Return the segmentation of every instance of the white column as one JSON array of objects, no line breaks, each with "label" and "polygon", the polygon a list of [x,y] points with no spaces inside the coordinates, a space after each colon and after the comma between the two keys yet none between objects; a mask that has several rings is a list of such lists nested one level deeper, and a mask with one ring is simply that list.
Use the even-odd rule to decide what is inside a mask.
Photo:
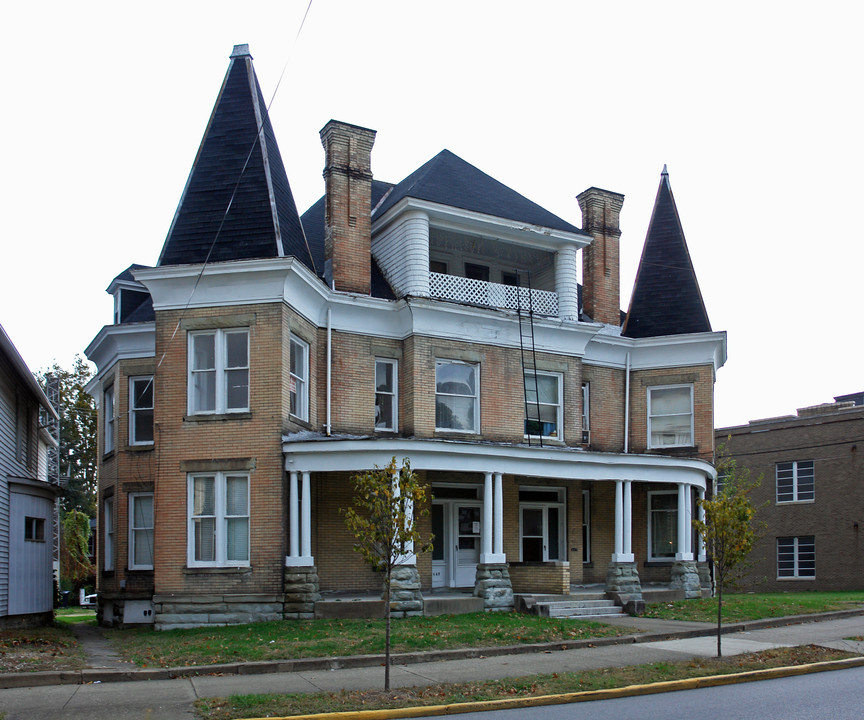
[{"label": "white column", "polygon": [[[703,562],[707,561],[706,547],[703,539],[701,535],[698,535],[697,542],[698,561]],[[698,518],[700,522],[705,523],[705,511],[703,506],[699,503],[698,510]],[[697,492],[699,501],[704,501],[705,497],[705,489],[699,488]]]},{"label": "white column", "polygon": [[301,533],[301,558],[309,560],[309,564],[312,565],[311,540],[311,504],[310,473],[307,471],[302,472],[301,509],[300,507],[301,521],[300,525]]},{"label": "white column", "polygon": [[623,488],[623,545],[622,552],[626,559],[622,560],[624,562],[634,562],[634,557],[632,551],[632,500],[631,489],[632,485],[631,481],[624,481]]},{"label": "white column", "polygon": [[616,481],[615,504],[615,517],[614,552],[612,558],[612,562],[621,562],[620,558],[623,554],[623,525],[624,519],[623,496],[623,481]]},{"label": "white column", "polygon": [[503,490],[502,473],[496,472],[494,476],[495,489],[494,496],[494,554],[498,563],[502,563],[506,562],[506,557],[503,550]]},{"label": "white column", "polygon": [[677,507],[678,527],[677,538],[678,550],[674,559],[681,561],[693,561],[693,554],[690,548],[690,511],[688,499],[690,492],[690,486],[686,484],[682,483],[678,485],[678,502]]},{"label": "white column", "polygon": [[[405,553],[398,558],[397,562],[401,565],[416,565],[416,555],[414,552],[413,542],[408,542],[405,546]],[[413,527],[414,518],[413,517],[413,503],[410,499],[405,501],[404,514],[405,512],[405,527],[409,528]],[[399,474],[397,470],[392,477],[393,494],[394,499],[398,501],[401,495],[399,483]]]},{"label": "white column", "polygon": [[492,472],[486,472],[484,478],[483,515],[482,542],[482,546],[481,550],[484,564],[487,558],[492,553],[493,539],[493,511],[494,501]]},{"label": "white column", "polygon": [[578,319],[578,297],[577,293],[578,281],[578,255],[576,246],[568,245],[558,248],[555,259],[555,285],[558,298],[558,314],[561,319]]},{"label": "white column", "polygon": [[300,554],[299,531],[299,504],[297,471],[292,470],[289,474],[289,558],[298,558]]}]

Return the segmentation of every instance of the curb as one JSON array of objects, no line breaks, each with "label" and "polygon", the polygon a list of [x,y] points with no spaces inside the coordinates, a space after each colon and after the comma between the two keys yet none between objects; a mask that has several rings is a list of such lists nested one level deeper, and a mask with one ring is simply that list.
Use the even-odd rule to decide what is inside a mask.
[{"label": "curb", "polygon": [[[495,710],[513,709],[603,700],[744,683],[864,666],[864,656],[847,659],[722,675],[708,676],[602,690],[540,696],[529,698],[512,698],[489,701],[364,711],[351,711],[272,717],[266,720],[389,720],[427,716],[437,716]],[[247,720],[265,720],[265,718],[251,718]]]},{"label": "curb", "polygon": [[[208,675],[248,675],[371,667],[383,665],[384,654],[374,654],[325,658],[304,658],[292,660],[243,662],[170,668],[89,668],[80,670],[46,671],[27,673],[0,673],[0,689],[62,685],[175,679]],[[409,665],[428,662],[528,654],[702,637],[716,635],[716,627],[668,632],[624,635],[612,637],[490,647],[481,647],[394,654],[391,658],[392,665]],[[723,635],[743,631],[830,620],[864,615],[863,608],[742,622],[724,625],[722,631]]]}]

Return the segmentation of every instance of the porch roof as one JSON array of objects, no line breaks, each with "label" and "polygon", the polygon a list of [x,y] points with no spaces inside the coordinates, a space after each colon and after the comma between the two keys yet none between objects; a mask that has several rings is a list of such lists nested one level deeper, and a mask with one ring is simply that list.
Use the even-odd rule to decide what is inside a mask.
[{"label": "porch roof", "polygon": [[283,450],[286,471],[315,472],[350,472],[384,466],[394,457],[398,460],[409,457],[412,469],[483,473],[488,472],[567,480],[606,481],[622,480],[653,483],[682,483],[705,489],[708,481],[716,477],[716,471],[710,463],[696,458],[681,458],[656,455],[591,452],[576,448],[547,446],[542,447],[497,443],[485,443],[450,440],[345,436],[327,437],[311,433],[283,436]]}]

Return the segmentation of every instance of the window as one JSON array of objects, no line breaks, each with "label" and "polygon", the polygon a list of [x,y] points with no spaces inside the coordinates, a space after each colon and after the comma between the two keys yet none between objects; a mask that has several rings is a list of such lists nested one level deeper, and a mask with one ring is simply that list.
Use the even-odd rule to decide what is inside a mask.
[{"label": "window", "polygon": [[111,572],[114,568],[114,501],[112,497],[104,501],[103,511],[104,531],[103,535],[104,539],[104,546],[103,569]]},{"label": "window", "polygon": [[521,539],[520,556],[521,562],[539,562],[556,561],[565,559],[564,546],[565,535],[564,528],[565,509],[563,489],[539,487],[524,487],[519,490],[520,510],[520,533]]},{"label": "window", "polygon": [[468,263],[466,262],[464,266],[465,270],[465,278],[488,282],[490,277],[490,270],[488,266],[472,263]]},{"label": "window", "polygon": [[582,383],[582,444],[590,444],[590,383]]},{"label": "window", "polygon": [[562,426],[562,379],[560,375],[551,373],[544,373],[538,372],[526,372],[524,376],[524,386],[526,406],[526,415],[524,432],[526,436],[539,436],[558,439],[563,439]]},{"label": "window", "polygon": [[591,563],[591,503],[590,490],[582,490],[582,559],[583,563]]},{"label": "window", "polygon": [[776,503],[809,501],[813,501],[815,494],[815,476],[814,460],[777,463],[775,467],[776,473]]},{"label": "window", "polygon": [[376,359],[375,368],[375,430],[384,430],[395,431],[398,427],[398,389],[397,360]]},{"label": "window", "polygon": [[103,395],[103,418],[104,424],[103,449],[103,453],[106,454],[114,450],[114,432],[115,428],[114,411],[114,388],[113,385],[104,390]]},{"label": "window", "polygon": [[130,411],[129,432],[129,441],[131,445],[153,444],[154,440],[154,419],[153,410],[154,406],[153,381],[153,376],[142,376],[140,377],[130,377],[129,402]]},{"label": "window", "polygon": [[130,493],[129,498],[129,570],[153,569],[154,540],[153,536],[154,524],[154,497],[152,493]]},{"label": "window", "polygon": [[245,566],[249,564],[249,475],[217,472],[213,473],[190,475],[188,481],[188,565],[192,567],[221,566]]},{"label": "window", "polygon": [[517,272],[513,272],[501,271],[501,284],[515,287],[519,287],[519,278]]},{"label": "window", "polygon": [[677,519],[678,503],[677,492],[648,492],[649,510],[648,542],[649,550],[649,560],[669,560],[675,558],[677,549]]},{"label": "window", "polygon": [[36,542],[45,542],[45,519],[33,517],[25,516],[24,531],[24,537],[25,541]]},{"label": "window", "polygon": [[777,578],[815,578],[815,536],[806,536],[777,538]]},{"label": "window", "polygon": [[290,398],[290,414],[304,421],[308,421],[308,405],[309,349],[308,344],[297,338],[292,336],[290,340],[290,386],[289,390]]},{"label": "window", "polygon": [[430,272],[442,274],[447,274],[448,270],[448,266],[445,261],[437,260],[430,260]]},{"label": "window", "polygon": [[478,433],[479,408],[478,404],[479,366],[459,361],[445,360],[437,360],[436,365],[436,429]]},{"label": "window", "polygon": [[189,392],[188,405],[190,414],[218,414],[249,411],[249,334],[247,329],[229,330],[220,330],[189,333]]},{"label": "window", "polygon": [[693,446],[693,402],[691,385],[648,387],[648,422],[649,448],[681,446]]}]

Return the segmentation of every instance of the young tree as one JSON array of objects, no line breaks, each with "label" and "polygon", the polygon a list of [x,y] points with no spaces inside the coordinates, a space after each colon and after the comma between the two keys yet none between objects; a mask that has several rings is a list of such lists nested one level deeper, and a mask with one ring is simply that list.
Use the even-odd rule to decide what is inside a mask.
[{"label": "young tree", "polygon": [[97,482],[97,415],[94,399],[83,389],[93,376],[90,367],[80,355],[76,355],[72,370],[66,370],[56,363],[50,369],[37,373],[38,379],[44,388],[47,376],[52,375],[58,379],[60,391],[60,448],[59,455],[61,476],[68,477],[68,483],[60,500],[62,511],[78,509],[91,516],[95,515]]},{"label": "young tree", "polygon": [[709,561],[713,564],[715,585],[718,602],[717,617],[717,656],[722,657],[721,641],[722,625],[722,601],[724,588],[733,585],[748,565],[746,560],[757,538],[757,529],[754,523],[755,508],[749,495],[761,482],[761,477],[751,482],[749,468],[739,468],[733,459],[724,456],[718,464],[718,489],[712,498],[698,501],[704,512],[704,520],[694,520],[693,524],[704,542]]},{"label": "young tree", "polygon": [[429,513],[425,486],[421,485],[406,458],[400,468],[394,456],[387,466],[355,474],[352,478],[355,490],[353,507],[344,510],[345,523],[356,539],[354,548],[373,569],[383,573],[385,626],[385,690],[390,691],[391,576],[394,568],[406,562],[411,554],[431,550],[431,541],[421,546],[421,536],[416,524],[416,519]]},{"label": "young tree", "polygon": [[70,585],[72,590],[76,591],[81,587],[92,583],[95,569],[89,558],[88,542],[90,535],[90,517],[84,512],[73,508],[64,513],[62,524],[60,560],[61,564],[61,577]]}]

